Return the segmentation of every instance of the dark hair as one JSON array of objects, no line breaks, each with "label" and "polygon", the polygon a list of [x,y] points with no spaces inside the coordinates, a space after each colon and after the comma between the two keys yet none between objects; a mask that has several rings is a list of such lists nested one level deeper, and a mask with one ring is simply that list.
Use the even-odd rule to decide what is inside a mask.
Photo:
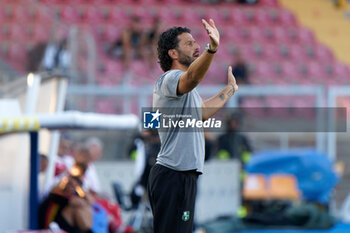
[{"label": "dark hair", "polygon": [[173,59],[167,54],[170,49],[174,49],[178,47],[178,41],[179,43],[178,35],[180,35],[183,33],[190,33],[190,29],[189,29],[185,27],[172,27],[161,34],[159,38],[157,52],[158,50],[158,57],[161,68],[165,72],[171,69]]}]

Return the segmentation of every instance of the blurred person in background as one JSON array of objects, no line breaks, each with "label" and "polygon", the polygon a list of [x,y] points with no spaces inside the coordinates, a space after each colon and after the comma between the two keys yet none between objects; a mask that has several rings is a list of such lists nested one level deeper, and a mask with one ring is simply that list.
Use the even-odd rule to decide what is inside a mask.
[{"label": "blurred person in background", "polygon": [[209,160],[211,158],[215,148],[215,141],[216,141],[213,136],[212,134],[211,134],[206,131],[204,132],[205,144],[205,161]]},{"label": "blurred person in background", "polygon": [[130,64],[132,59],[143,59],[147,61],[146,51],[146,47],[145,42],[147,37],[147,33],[142,24],[140,16],[135,15],[131,17],[131,25],[123,30],[121,38],[117,38],[108,51],[108,54],[116,58],[121,58],[123,61],[126,69],[130,69]]},{"label": "blurred person in background", "polygon": [[154,129],[150,130],[146,130],[142,132],[140,136],[136,137],[131,148],[131,156],[135,161],[135,170],[136,182],[132,189],[132,191],[130,195],[132,204],[132,208],[137,208],[139,203],[141,199],[144,195],[147,187],[149,175],[151,168],[155,164],[158,153],[160,149],[160,143],[159,136],[157,130]]},{"label": "blurred person in background", "polygon": [[27,57],[27,61],[26,68],[28,72],[37,72],[40,68],[41,63],[45,52],[46,47],[46,43],[44,42],[40,42],[34,46],[30,51],[28,51]]},{"label": "blurred person in background", "polygon": [[46,46],[41,63],[41,69],[44,70],[50,71],[55,70],[59,70],[66,71],[70,68],[71,60],[71,54],[68,48],[68,43],[66,38],[60,41],[49,41]]},{"label": "blurred person in background", "polygon": [[43,192],[44,188],[45,174],[48,164],[49,160],[48,161],[47,155],[41,154],[39,156],[39,179],[39,190],[40,196]]},{"label": "blurred person in background", "polygon": [[103,154],[103,144],[101,140],[99,138],[95,137],[91,137],[86,140],[85,145],[86,148],[88,152],[88,156],[87,160],[88,166],[85,177],[84,182],[84,184],[85,188],[95,193],[100,193],[101,191],[100,184],[94,162],[100,160]]},{"label": "blurred person in background", "polygon": [[254,4],[258,3],[259,0],[237,0],[237,3],[244,4]]},{"label": "blurred person in background", "polygon": [[237,114],[233,114],[228,117],[226,124],[226,132],[220,136],[219,135],[218,142],[218,152],[217,156],[221,159],[238,159],[242,165],[250,160],[250,155],[252,152],[252,148],[250,143],[247,137],[242,133],[241,133],[239,129],[240,125],[240,119]]},{"label": "blurred person in background", "polygon": [[238,52],[236,56],[235,63],[233,66],[233,74],[235,77],[238,85],[241,84],[249,84],[249,74],[248,67],[241,54]]},{"label": "blurred person in background", "polygon": [[40,206],[39,211],[39,225],[40,229],[48,229],[51,222],[56,222],[62,230],[64,230],[70,233],[92,233],[91,229],[93,224],[93,216],[91,207],[92,201],[88,193],[85,192],[82,187],[82,181],[86,167],[84,164],[78,164],[72,171],[71,173],[61,179],[59,183],[51,190],[49,195],[45,199]]},{"label": "blurred person in background", "polygon": [[145,44],[145,48],[146,52],[145,53],[146,61],[148,64],[151,70],[153,70],[157,60],[157,42],[161,32],[161,23],[159,18],[158,17],[154,17],[153,22],[153,24],[151,28],[147,30],[146,35],[145,39],[144,37],[145,42],[142,42]]},{"label": "blurred person in background", "polygon": [[[184,132],[178,128],[166,131],[158,131],[161,143],[161,148],[156,163],[152,168],[149,176],[148,189],[148,194],[154,218],[153,223],[155,233],[193,233],[194,209],[198,176],[203,173],[204,159],[204,134],[202,130],[191,132]],[[228,70],[228,82],[226,87],[216,95],[203,102],[195,88],[204,77],[212,61],[220,43],[220,35],[213,20],[208,22],[202,19],[202,23],[208,35],[209,42],[204,52],[200,54],[200,47],[190,33],[189,28],[179,27],[173,27],[162,33],[158,42],[158,55],[160,66],[165,73],[157,79],[153,93],[153,108],[160,108],[164,107],[173,109],[180,108],[199,108],[194,117],[198,120],[207,120],[222,107],[238,88],[232,72],[232,66]],[[157,118],[158,110],[153,117]]]}]

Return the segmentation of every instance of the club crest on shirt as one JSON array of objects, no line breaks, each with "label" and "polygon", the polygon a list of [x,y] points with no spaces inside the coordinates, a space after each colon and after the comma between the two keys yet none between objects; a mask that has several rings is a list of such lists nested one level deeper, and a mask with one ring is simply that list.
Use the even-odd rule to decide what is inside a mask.
[{"label": "club crest on shirt", "polygon": [[188,221],[190,218],[190,211],[184,211],[182,216],[182,220],[184,221]]}]

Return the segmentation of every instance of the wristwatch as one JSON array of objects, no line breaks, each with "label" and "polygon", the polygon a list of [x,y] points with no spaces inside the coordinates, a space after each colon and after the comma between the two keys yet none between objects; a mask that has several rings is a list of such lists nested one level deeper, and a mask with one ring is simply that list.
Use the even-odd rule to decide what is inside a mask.
[{"label": "wristwatch", "polygon": [[210,50],[210,43],[208,43],[205,48],[208,53],[214,54],[218,51],[217,50],[213,51],[215,50]]}]

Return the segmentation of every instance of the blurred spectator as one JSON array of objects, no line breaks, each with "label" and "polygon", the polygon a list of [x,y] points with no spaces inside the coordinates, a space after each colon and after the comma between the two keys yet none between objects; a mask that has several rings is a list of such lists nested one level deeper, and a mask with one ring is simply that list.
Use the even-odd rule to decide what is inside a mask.
[{"label": "blurred spectator", "polygon": [[244,4],[254,4],[258,3],[258,0],[237,0],[237,3]]},{"label": "blurred spectator", "polygon": [[26,68],[28,72],[35,72],[39,70],[41,63],[43,57],[45,52],[46,47],[46,43],[42,42],[41,42],[36,45],[28,52],[27,59],[27,63]]},{"label": "blurred spectator", "polygon": [[250,153],[252,152],[252,148],[249,141],[246,136],[239,132],[239,120],[238,116],[231,116],[227,121],[227,128],[225,133],[219,137],[218,142],[218,157],[222,159],[226,159],[233,158],[240,160],[243,166],[250,158]]},{"label": "blurred spectator", "polygon": [[42,154],[40,154],[39,157],[39,162],[40,166],[39,173],[39,192],[41,195],[44,189],[45,172],[48,165],[48,159],[46,155]]},{"label": "blurred spectator", "polygon": [[132,208],[137,208],[138,204],[145,192],[148,183],[148,179],[151,168],[155,164],[158,153],[160,149],[160,141],[157,130],[147,130],[142,132],[141,136],[136,138],[132,147],[131,152],[131,156],[136,160],[135,173],[137,181],[132,190],[131,197],[132,204]]},{"label": "blurred spectator", "polygon": [[210,159],[212,155],[214,150],[214,146],[215,144],[213,136],[209,133],[205,131],[204,133],[205,141],[205,161],[209,160]]},{"label": "blurred spectator", "polygon": [[68,48],[68,44],[67,39],[64,39],[61,41],[52,40],[47,43],[41,64],[41,68],[44,70],[48,70],[50,71],[56,69],[65,70],[69,69],[71,61],[71,56],[70,52]]},{"label": "blurred spectator", "polygon": [[119,38],[116,40],[108,51],[110,55],[117,58],[121,58],[124,62],[126,68],[129,69],[130,65],[132,59],[144,59],[146,62],[147,58],[145,52],[146,51],[145,47],[145,43],[147,35],[146,30],[145,32],[144,27],[141,22],[141,18],[137,16],[133,16],[131,19],[131,23],[129,27],[124,29],[122,34],[122,38]]},{"label": "blurred spectator", "polygon": [[248,69],[247,65],[244,60],[240,53],[239,52],[236,56],[236,60],[234,65],[232,66],[233,68],[233,74],[235,77],[238,85],[243,84],[249,84],[249,76]]},{"label": "blurred spectator", "polygon": [[53,188],[48,196],[39,207],[39,225],[40,229],[48,229],[50,222],[56,222],[60,228],[70,233],[91,232],[93,221],[93,216],[91,206],[92,200],[89,195],[82,188],[82,178],[85,169],[84,165],[81,164],[76,166],[74,172],[62,178],[60,182]]},{"label": "blurred spectator", "polygon": [[56,161],[55,164],[55,176],[59,176],[61,174],[65,172],[69,172],[70,168],[71,169],[75,162],[75,160],[71,155],[71,147],[72,143],[68,138],[62,137],[61,137],[59,144]]},{"label": "blurred spectator", "polygon": [[158,39],[160,35],[161,31],[161,23],[159,18],[158,17],[154,17],[152,26],[146,33],[145,42],[145,51],[146,61],[151,69],[153,69],[155,64],[158,64],[156,63],[157,59],[157,45]]},{"label": "blurred spectator", "polygon": [[101,159],[103,150],[103,144],[101,140],[95,137],[91,137],[86,140],[85,145],[85,146],[88,151],[88,157],[86,163],[87,161],[88,167],[85,176],[84,182],[84,186],[86,189],[95,193],[99,193],[101,192],[99,179],[98,178],[95,166],[94,167],[94,162],[95,162]]},{"label": "blurred spectator", "polygon": [[335,0],[336,7],[338,7],[340,9],[345,9],[347,6],[347,0]]}]

